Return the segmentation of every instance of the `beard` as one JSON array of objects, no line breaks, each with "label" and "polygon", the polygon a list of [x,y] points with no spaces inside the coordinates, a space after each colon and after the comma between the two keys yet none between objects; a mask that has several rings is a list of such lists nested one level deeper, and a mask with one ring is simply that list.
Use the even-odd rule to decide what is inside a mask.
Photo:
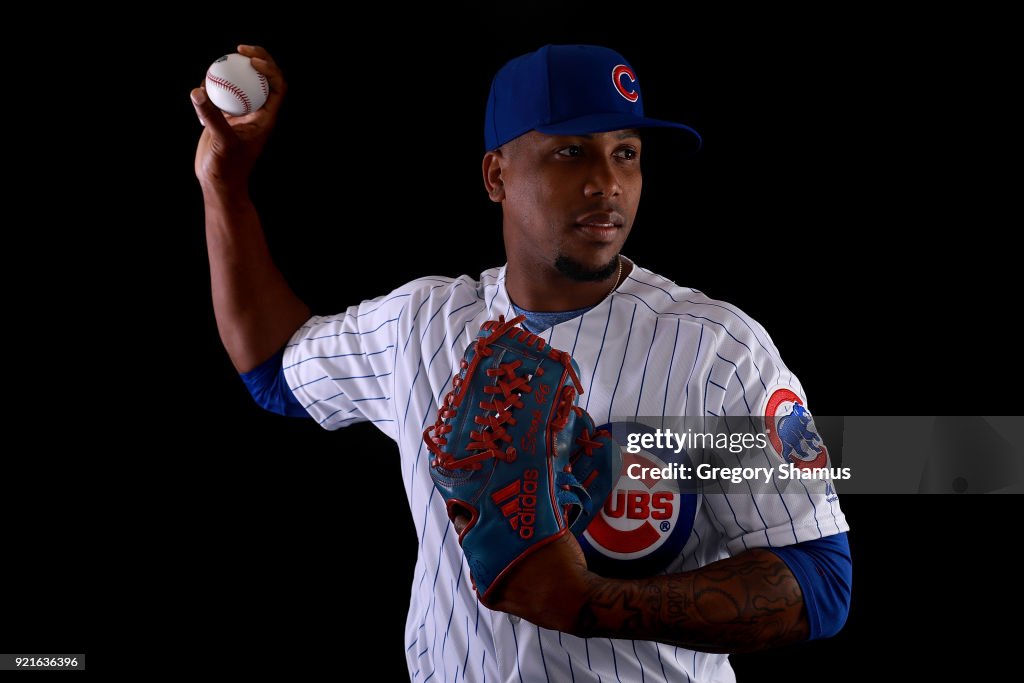
[{"label": "beard", "polygon": [[619,255],[617,255],[605,265],[596,269],[590,269],[579,262],[560,254],[554,264],[556,269],[561,273],[572,280],[580,282],[595,282],[605,280],[613,275],[619,267]]}]

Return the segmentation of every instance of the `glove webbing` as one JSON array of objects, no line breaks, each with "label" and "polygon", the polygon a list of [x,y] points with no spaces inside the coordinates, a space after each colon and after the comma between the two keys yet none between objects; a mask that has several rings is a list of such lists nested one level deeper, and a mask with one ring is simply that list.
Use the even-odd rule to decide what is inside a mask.
[{"label": "glove webbing", "polygon": [[[481,358],[489,357],[493,352],[489,345],[504,335],[541,351],[548,345],[543,339],[515,326],[526,317],[521,315],[507,321],[501,315],[497,321],[487,321],[481,329],[492,330],[488,337],[478,338],[472,343],[475,353],[471,362],[461,361],[461,369],[465,370],[465,378],[460,371],[452,380],[453,389],[446,394],[435,424],[425,429],[423,437],[427,448],[435,457],[431,464],[446,469],[481,469],[483,461],[494,457],[511,463],[516,457],[516,449],[510,445],[503,449],[500,442],[509,440],[504,424],[516,424],[511,409],[523,407],[522,394],[533,392],[527,377],[515,374],[522,364],[521,359],[501,364],[496,368],[485,369],[488,376],[499,378],[495,385],[482,388],[485,393],[502,395],[489,402],[481,401],[478,408],[495,414],[474,416],[474,422],[483,428],[470,433],[471,442],[467,444],[466,450],[479,452],[460,459],[441,450],[448,442],[444,435],[452,432],[453,426],[444,422],[456,416],[465,392],[466,381],[476,372]],[[583,388],[571,362],[571,354],[551,348],[549,358],[563,365],[572,379],[574,387],[564,386],[551,425],[559,429],[565,427],[576,395],[583,393]],[[594,445],[586,433],[576,441],[581,444],[589,455]],[[537,367],[537,375],[543,374],[543,368]]]}]

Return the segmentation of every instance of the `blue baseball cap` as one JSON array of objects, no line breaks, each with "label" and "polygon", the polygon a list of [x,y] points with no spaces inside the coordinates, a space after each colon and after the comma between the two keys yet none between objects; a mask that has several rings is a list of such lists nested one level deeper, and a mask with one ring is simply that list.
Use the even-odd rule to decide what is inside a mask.
[{"label": "blue baseball cap", "polygon": [[697,150],[701,144],[700,135],[692,128],[684,124],[649,118],[644,115],[640,86],[635,71],[619,53],[608,48],[588,45],[549,45],[511,60],[498,71],[492,83],[486,109],[485,128],[486,150],[493,150],[531,130],[558,135],[576,135],[631,128],[676,128],[685,131]]}]

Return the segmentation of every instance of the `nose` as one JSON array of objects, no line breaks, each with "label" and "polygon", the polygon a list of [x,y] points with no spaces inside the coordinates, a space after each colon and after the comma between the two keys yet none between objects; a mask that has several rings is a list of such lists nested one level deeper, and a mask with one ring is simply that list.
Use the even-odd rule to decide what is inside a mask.
[{"label": "nose", "polygon": [[596,196],[613,197],[622,194],[622,186],[617,169],[615,168],[613,158],[597,158],[592,161],[589,168],[590,172],[583,191],[587,197]]}]

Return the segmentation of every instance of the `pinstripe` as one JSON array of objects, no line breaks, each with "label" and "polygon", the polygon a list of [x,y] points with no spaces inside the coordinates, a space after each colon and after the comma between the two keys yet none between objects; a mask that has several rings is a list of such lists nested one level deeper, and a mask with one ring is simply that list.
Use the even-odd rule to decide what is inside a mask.
[{"label": "pinstripe", "polygon": [[458,576],[455,580],[451,582],[451,587],[452,605],[447,625],[444,639],[442,643],[442,651],[443,651],[449,635],[454,614],[456,602],[455,586],[460,582],[462,575],[462,566],[460,566],[460,571]]},{"label": "pinstripe", "polygon": [[[427,292],[410,321],[410,328],[403,349],[403,353],[407,352],[409,344],[413,335],[417,328],[416,324],[420,313],[424,306],[427,306],[432,301],[431,292],[440,287],[434,287]],[[447,298],[450,298],[452,293],[450,292]],[[437,310],[441,310],[440,305]]]},{"label": "pinstripe", "polygon": [[567,660],[571,677],[571,682],[575,683],[575,676],[574,669],[572,663],[572,658],[568,651],[565,647],[562,641],[562,633],[560,630],[558,633],[558,638],[559,646],[562,647],[563,651],[566,655]]},{"label": "pinstripe", "polygon": [[[751,484],[749,480],[743,480],[750,493],[750,499],[756,512],[761,522],[762,530],[765,536],[766,544],[770,547],[772,545],[768,535],[768,530],[769,526],[766,521],[757,503],[757,499],[753,492]],[[721,421],[725,426],[727,433],[731,435],[732,432],[727,420]],[[739,455],[734,453],[730,453],[736,460],[738,465],[742,465]],[[723,409],[723,417],[728,417],[728,413]]]},{"label": "pinstripe", "polygon": [[[667,372],[665,386],[665,392],[663,402],[661,426],[664,427],[665,420],[668,401],[668,395],[671,384],[671,375],[678,343],[679,331],[679,322],[677,319],[675,335],[673,342],[673,347]],[[688,384],[684,394],[684,404],[683,411],[688,403]]]},{"label": "pinstripe", "polygon": [[[622,358],[611,397],[609,401],[608,418],[609,423],[612,418],[612,412],[614,405],[614,399],[620,383],[625,362],[628,351],[629,343],[632,333],[633,321],[635,317],[636,306],[634,306],[633,315],[631,315],[629,328],[626,339],[626,344],[623,350]],[[638,393],[638,403],[639,401],[639,391]]]},{"label": "pinstripe", "polygon": [[328,375],[324,375],[316,379],[307,382],[299,384],[296,388],[304,387],[323,380],[328,378]]},{"label": "pinstripe", "polygon": [[521,669],[519,652],[520,654],[516,625],[514,620],[511,624],[511,631],[515,645],[516,657],[516,669],[520,683],[523,683],[523,679]]},{"label": "pinstripe", "polygon": [[619,676],[618,667],[618,661],[615,648],[614,643],[611,639],[607,639],[609,643],[609,647],[612,657],[615,675],[617,683],[622,683],[622,682]]},{"label": "pinstripe", "polygon": [[665,670],[661,655],[661,643],[654,643],[654,647],[657,654],[659,665],[662,671],[663,679],[667,683],[668,679],[668,676]]},{"label": "pinstripe", "polygon": [[642,661],[636,649],[636,640],[631,641],[634,654],[635,657],[640,666],[641,676],[641,683],[646,683],[646,677],[645,672]]},{"label": "pinstripe", "polygon": [[797,481],[800,483],[803,488],[808,501],[812,508],[812,514],[818,531],[819,537],[823,536],[817,517],[817,508],[809,491],[803,481],[798,479]]},{"label": "pinstripe", "polygon": [[466,652],[462,667],[463,673],[463,680],[465,680],[466,671],[468,666],[469,657],[472,647],[472,638],[469,637],[469,618],[466,614],[466,627],[465,631],[467,639],[466,646]]},{"label": "pinstripe", "polygon": [[380,330],[383,326],[398,321],[398,316],[384,321],[372,330],[362,331],[342,331],[337,333],[303,338],[293,343],[288,344],[287,347],[292,347],[297,346],[303,342],[310,341],[314,341],[347,335],[351,335],[362,336],[372,334]]},{"label": "pinstripe", "polygon": [[[324,316],[318,321],[322,323],[339,322],[346,319],[356,319],[370,315],[383,308],[385,304],[389,303],[390,301],[411,296],[411,293],[404,293],[389,297],[379,302],[380,305],[373,309],[365,311],[352,313],[348,312],[328,316]],[[307,323],[301,326],[298,330],[310,329],[313,325]],[[334,318],[339,318],[339,320],[334,320]]]},{"label": "pinstripe", "polygon": [[[596,360],[595,359],[592,375],[592,380],[596,379],[601,356],[603,352],[605,343],[607,337],[608,327],[611,321],[614,303],[614,298],[609,302],[608,315],[605,324],[604,330],[602,334],[601,341]],[[588,393],[586,410],[590,412],[589,406],[590,404],[590,400],[595,392],[591,391]]]},{"label": "pinstripe", "polygon": [[[657,335],[657,329],[658,319],[656,319],[654,329],[651,336],[651,341],[648,349],[648,353],[644,363],[644,368],[641,377],[640,387],[637,392],[637,400],[634,417],[639,416],[639,408],[641,400],[649,362]],[[666,391],[668,386],[668,382],[666,382]],[[663,410],[662,417],[664,417],[664,405]],[[635,315],[635,306],[634,313]],[[620,373],[621,376],[621,368]]]},{"label": "pinstripe", "polygon": [[537,643],[544,672],[545,679],[550,683],[550,676],[548,670],[542,642],[543,638],[542,632],[539,626],[537,626]]},{"label": "pinstripe", "polygon": [[573,347],[570,353],[574,355],[576,350],[579,339],[579,335],[582,328],[583,316],[578,317],[578,323],[576,333],[573,344]]},{"label": "pinstripe", "polygon": [[[420,339],[422,343],[430,329],[431,324],[438,314],[444,310],[444,306],[451,298],[454,294],[454,291],[449,293],[448,297],[439,305],[437,310],[430,318],[425,326],[424,332]],[[420,375],[422,367],[422,363],[418,363],[415,375],[409,390],[409,394],[405,414],[403,418],[403,425],[407,421],[409,409],[412,401],[412,392]],[[410,339],[412,334],[410,330]],[[441,349],[439,345],[438,351]],[[408,339],[406,344],[408,346]]]}]

